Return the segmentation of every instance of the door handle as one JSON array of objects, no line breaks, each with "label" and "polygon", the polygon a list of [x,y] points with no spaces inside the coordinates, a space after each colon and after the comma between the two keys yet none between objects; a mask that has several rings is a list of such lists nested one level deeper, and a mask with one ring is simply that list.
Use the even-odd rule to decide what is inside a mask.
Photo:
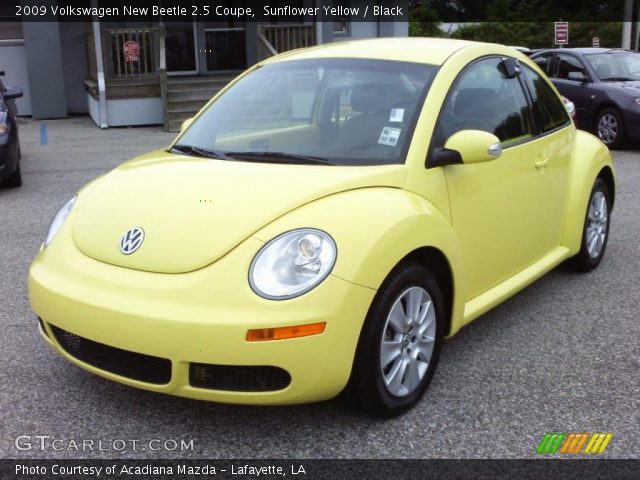
[{"label": "door handle", "polygon": [[540,169],[545,167],[549,162],[549,158],[544,158],[540,160],[535,162],[534,165],[537,169]]}]

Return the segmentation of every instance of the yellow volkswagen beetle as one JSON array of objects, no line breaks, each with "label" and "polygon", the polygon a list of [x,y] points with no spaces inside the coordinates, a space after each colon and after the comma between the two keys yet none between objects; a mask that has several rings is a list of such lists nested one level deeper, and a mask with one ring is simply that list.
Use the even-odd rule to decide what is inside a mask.
[{"label": "yellow volkswagen beetle", "polygon": [[29,274],[30,299],[44,337],[64,358],[93,373],[138,388],[204,400],[250,404],[286,404],[330,399],[345,389],[371,414],[389,416],[401,413],[419,401],[434,374],[443,340],[565,260],[584,271],[597,267],[605,252],[614,197],[614,171],[608,149],[596,138],[575,128],[556,90],[535,64],[508,46],[437,39],[386,39],[340,43],[286,53],[255,65],[236,79],[186,124],[171,146],[134,158],[82,188],[55,216]]}]

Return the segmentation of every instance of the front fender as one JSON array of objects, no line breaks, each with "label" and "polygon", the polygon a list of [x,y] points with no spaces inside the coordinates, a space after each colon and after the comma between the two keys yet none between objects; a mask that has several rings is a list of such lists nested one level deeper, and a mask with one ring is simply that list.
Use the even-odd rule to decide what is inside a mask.
[{"label": "front fender", "polygon": [[436,248],[445,256],[451,268],[455,293],[452,317],[452,332],[457,330],[462,310],[459,300],[465,297],[458,287],[463,285],[460,249],[458,241],[451,226],[442,213],[423,197],[401,189],[381,187],[372,187],[343,192],[326,197],[296,209],[255,233],[254,238],[266,242],[286,231],[304,227],[315,228],[325,231],[333,237],[337,245],[337,262],[331,274],[353,283],[377,290],[390,272],[405,256],[422,247]]},{"label": "front fender", "polygon": [[[565,216],[564,243],[569,249],[571,254],[577,254],[580,250],[587,205],[592,188],[596,179],[604,169],[609,169],[615,185],[615,172],[609,150],[598,138],[582,130],[577,130],[574,150],[569,175],[568,193],[569,192]],[[616,192],[611,192],[612,196]]]}]

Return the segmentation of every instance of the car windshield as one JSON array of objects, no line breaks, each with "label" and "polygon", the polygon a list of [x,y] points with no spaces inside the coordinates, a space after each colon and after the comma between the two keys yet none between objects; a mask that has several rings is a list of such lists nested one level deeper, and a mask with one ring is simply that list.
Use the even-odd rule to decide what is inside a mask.
[{"label": "car windshield", "polygon": [[603,81],[613,81],[640,80],[640,54],[622,51],[609,52],[584,55],[595,71],[599,79]]},{"label": "car windshield", "polygon": [[392,61],[361,59],[329,59],[283,61],[261,66],[240,79],[202,113],[179,139],[173,150],[180,153],[232,160],[289,163],[312,163],[338,165],[374,165],[404,163],[408,147],[419,111],[437,68],[431,65]]}]

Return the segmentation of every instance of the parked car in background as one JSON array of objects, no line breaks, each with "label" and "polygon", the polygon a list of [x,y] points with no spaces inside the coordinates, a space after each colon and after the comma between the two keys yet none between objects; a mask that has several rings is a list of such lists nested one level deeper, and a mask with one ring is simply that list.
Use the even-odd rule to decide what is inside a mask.
[{"label": "parked car in background", "polygon": [[17,110],[12,99],[22,97],[23,93],[21,88],[15,87],[5,88],[1,77],[4,76],[4,71],[0,71],[0,186],[5,187],[19,187],[22,183],[19,160],[20,160],[20,151],[18,135],[17,116]]},{"label": "parked car in background", "polygon": [[609,148],[619,148],[629,139],[640,139],[640,54],[626,50],[599,48],[563,48],[538,52],[531,57],[548,75],[561,94],[575,103],[577,127],[595,133]]}]

